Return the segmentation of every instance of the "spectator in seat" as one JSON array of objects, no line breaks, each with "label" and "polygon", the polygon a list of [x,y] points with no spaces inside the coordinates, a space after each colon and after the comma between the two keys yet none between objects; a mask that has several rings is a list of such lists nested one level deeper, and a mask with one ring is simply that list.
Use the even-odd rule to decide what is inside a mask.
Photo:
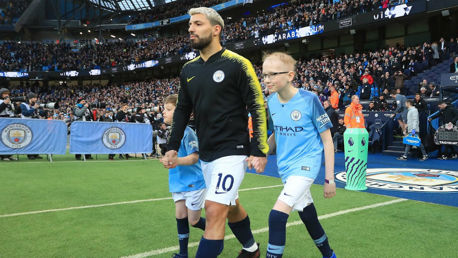
[{"label": "spectator in seat", "polygon": [[439,97],[440,93],[440,91],[437,86],[433,83],[430,83],[429,86],[429,97],[433,98],[434,97]]},{"label": "spectator in seat", "polygon": [[344,138],[343,136],[346,129],[343,118],[339,118],[338,123],[338,124],[336,127],[335,132],[333,138],[334,148],[335,152],[338,152],[338,146],[340,145],[344,146],[344,141],[343,143]]},{"label": "spectator in seat", "polygon": [[371,95],[371,86],[368,82],[368,80],[369,79],[365,78],[361,81],[364,82],[358,88],[358,92],[355,94],[358,95],[360,99],[365,100],[366,100],[370,99]]},{"label": "spectator in seat", "polygon": [[331,105],[329,100],[327,100],[323,102],[323,106],[326,112],[330,119],[333,126],[330,130],[331,130],[331,134],[334,135],[336,126],[337,126],[338,122],[339,115],[337,113]]},{"label": "spectator in seat", "polygon": [[339,105],[339,94],[336,89],[335,86],[331,86],[329,87],[330,89],[331,95],[329,99],[330,101],[331,107],[334,109],[338,109]]},{"label": "spectator in seat", "polygon": [[408,77],[401,71],[403,70],[399,70],[394,74],[395,84],[395,89],[402,89],[404,86],[404,80]]},{"label": "spectator in seat", "polygon": [[458,56],[455,56],[454,60],[450,65],[450,73],[458,73]]}]

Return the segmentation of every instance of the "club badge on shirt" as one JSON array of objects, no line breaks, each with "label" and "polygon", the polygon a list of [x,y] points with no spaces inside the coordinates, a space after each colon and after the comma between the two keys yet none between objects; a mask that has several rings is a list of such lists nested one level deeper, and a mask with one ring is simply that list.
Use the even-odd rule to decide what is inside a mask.
[{"label": "club badge on shirt", "polygon": [[224,80],[225,76],[224,72],[222,70],[218,70],[214,72],[213,76],[213,80],[218,83],[222,82]]}]

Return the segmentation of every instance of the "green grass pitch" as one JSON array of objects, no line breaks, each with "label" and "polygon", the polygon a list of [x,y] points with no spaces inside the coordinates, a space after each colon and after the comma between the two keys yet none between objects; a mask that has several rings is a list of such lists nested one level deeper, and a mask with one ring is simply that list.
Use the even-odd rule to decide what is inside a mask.
[{"label": "green grass pitch", "polygon": [[[171,257],[174,247],[178,245],[173,203],[168,192],[168,173],[157,160],[143,160],[139,159],[107,161],[106,155],[98,155],[99,159],[86,162],[76,161],[71,155],[54,157],[55,162],[39,161],[29,161],[22,155],[19,162],[0,162],[0,257],[124,257],[148,252],[155,257]],[[458,257],[455,247],[458,228],[456,221],[458,208],[413,201],[402,201],[367,209],[368,204],[386,203],[394,198],[366,193],[354,192],[338,189],[336,197],[324,200],[321,185],[313,185],[312,192],[319,215],[333,214],[321,222],[338,257]],[[247,174],[241,188],[240,200],[249,214],[256,241],[260,243],[264,256],[268,238],[267,225],[268,214],[280,191],[281,179],[251,174]],[[294,224],[287,228],[287,241],[284,258],[321,257],[302,224]],[[238,241],[233,238],[225,241],[225,247],[221,257],[235,258],[240,248]],[[197,243],[203,232],[191,227],[189,243]],[[296,212],[290,216],[289,222],[300,221]],[[195,244],[188,250],[193,256],[197,248]],[[347,211],[359,207],[366,207],[360,210]],[[228,227],[225,235],[232,235]],[[345,210],[349,213],[335,213]]]}]

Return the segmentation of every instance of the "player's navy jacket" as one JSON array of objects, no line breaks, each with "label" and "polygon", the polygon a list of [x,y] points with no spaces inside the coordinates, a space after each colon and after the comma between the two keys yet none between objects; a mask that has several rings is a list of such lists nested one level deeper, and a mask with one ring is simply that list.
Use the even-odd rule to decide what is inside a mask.
[{"label": "player's navy jacket", "polygon": [[[245,58],[229,50],[223,49],[204,62],[202,58],[198,57],[190,61],[183,66],[180,76],[180,87],[178,103],[174,115],[172,131],[169,143],[169,150],[178,150],[183,133],[192,112],[194,113],[199,144],[199,152],[201,160],[209,162],[228,155],[244,155],[265,156],[268,152],[266,113],[261,87],[251,62]],[[248,121],[248,111],[253,116],[253,140],[249,142]]]}]

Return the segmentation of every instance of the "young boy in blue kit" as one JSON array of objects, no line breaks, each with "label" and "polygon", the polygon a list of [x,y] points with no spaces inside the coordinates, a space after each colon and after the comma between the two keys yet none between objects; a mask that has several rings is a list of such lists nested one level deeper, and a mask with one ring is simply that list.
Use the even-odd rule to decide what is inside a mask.
[{"label": "young boy in blue kit", "polygon": [[332,198],[335,194],[336,188],[334,180],[334,154],[333,143],[330,131],[332,124],[316,95],[310,92],[296,88],[292,84],[295,76],[296,62],[290,55],[280,52],[276,52],[266,56],[263,65],[262,77],[265,84],[271,94],[268,99],[268,107],[274,127],[274,132],[268,139],[269,149],[273,151],[276,147],[278,171],[284,184],[284,187],[269,215],[269,240],[266,258],[275,258],[282,257],[285,246],[286,236],[286,225],[289,215],[292,211],[297,210],[309,233],[323,257],[336,257],[328,242],[328,239],[318,219],[310,191],[311,186],[321,168],[322,153],[324,148],[325,164],[324,198]]},{"label": "young boy in blue kit", "polygon": [[[180,252],[174,255],[175,258],[188,257],[189,224],[194,227],[205,230],[205,219],[201,217],[201,213],[205,200],[206,188],[204,179],[199,161],[197,134],[187,125],[178,153],[177,160],[177,167],[169,169],[169,189],[172,194],[172,197],[175,203],[177,224]],[[175,94],[169,96],[165,99],[163,117],[166,124],[171,125],[178,98],[179,97]]]}]

